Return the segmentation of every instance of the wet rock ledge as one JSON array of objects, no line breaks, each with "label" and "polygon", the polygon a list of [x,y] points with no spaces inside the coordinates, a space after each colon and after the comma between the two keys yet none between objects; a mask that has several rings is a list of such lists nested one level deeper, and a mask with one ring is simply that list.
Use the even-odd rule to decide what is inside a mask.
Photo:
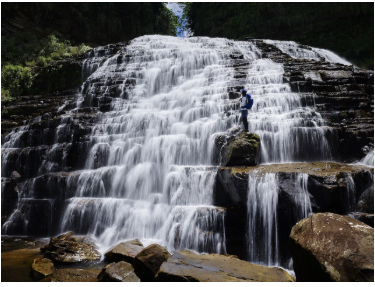
[{"label": "wet rock ledge", "polygon": [[249,177],[254,180],[261,178],[266,174],[272,173],[276,175],[277,193],[277,205],[276,214],[278,221],[279,248],[285,258],[289,257],[289,248],[288,237],[292,227],[296,222],[292,220],[298,212],[300,204],[296,193],[300,188],[297,184],[297,178],[303,175],[307,176],[306,186],[312,207],[312,212],[331,212],[343,215],[349,215],[364,222],[370,226],[374,227],[373,195],[374,191],[373,182],[374,169],[367,166],[343,164],[328,162],[314,162],[310,163],[293,163],[240,167],[220,167],[217,173],[215,191],[213,195],[213,205],[226,208],[225,229],[227,252],[238,256],[242,259],[246,259],[247,249],[247,229]]},{"label": "wet rock ledge", "polygon": [[373,148],[374,138],[374,71],[361,69],[354,66],[328,62],[323,59],[319,61],[306,59],[300,59],[294,58],[284,53],[274,45],[268,44],[261,40],[248,40],[255,43],[262,52],[262,57],[271,59],[276,62],[283,64],[284,72],[283,81],[290,84],[292,92],[297,92],[301,95],[311,95],[313,98],[313,104],[317,109],[330,128],[333,135],[331,140],[336,141],[335,146],[337,147],[334,156],[341,161],[346,162],[351,162],[361,159],[367,154],[368,150]]}]

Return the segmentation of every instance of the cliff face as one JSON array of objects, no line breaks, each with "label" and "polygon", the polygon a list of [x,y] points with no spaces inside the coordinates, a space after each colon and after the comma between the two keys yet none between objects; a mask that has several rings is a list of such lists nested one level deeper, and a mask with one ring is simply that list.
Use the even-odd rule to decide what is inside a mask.
[{"label": "cliff face", "polygon": [[292,40],[308,45],[329,49],[337,53],[362,68],[373,69],[374,33],[374,3],[196,3],[186,4],[185,12],[189,28],[193,31],[195,36],[225,37],[235,39],[242,39],[249,36],[256,38],[286,40]]},{"label": "cliff face", "polygon": [[115,42],[126,41],[145,34],[154,34],[175,35],[174,25],[175,17],[172,12],[165,7],[162,3],[21,3],[4,3],[2,6],[2,35],[6,34],[19,35],[26,33],[33,34],[39,37],[43,37],[53,34],[62,39],[69,40],[74,44],[86,43],[92,46],[97,46]]}]

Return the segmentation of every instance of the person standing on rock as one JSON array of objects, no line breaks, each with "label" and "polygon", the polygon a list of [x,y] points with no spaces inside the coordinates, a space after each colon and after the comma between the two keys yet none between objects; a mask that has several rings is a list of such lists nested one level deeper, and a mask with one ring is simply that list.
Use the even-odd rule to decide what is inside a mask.
[{"label": "person standing on rock", "polygon": [[241,119],[243,123],[245,132],[248,132],[248,123],[247,118],[248,114],[248,110],[252,108],[253,103],[253,99],[252,99],[250,94],[247,94],[247,90],[243,89],[240,90],[241,95],[240,99],[239,97],[240,105]]}]

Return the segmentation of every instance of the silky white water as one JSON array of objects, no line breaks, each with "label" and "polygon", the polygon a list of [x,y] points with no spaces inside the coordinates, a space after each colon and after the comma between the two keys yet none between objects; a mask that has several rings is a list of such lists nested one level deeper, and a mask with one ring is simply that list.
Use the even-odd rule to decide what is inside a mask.
[{"label": "silky white water", "polygon": [[[225,117],[223,113],[227,99],[227,82],[233,79],[234,69],[226,65],[230,59],[223,52],[229,53],[244,50],[248,51],[246,57],[250,60],[255,58],[258,52],[251,43],[207,38],[183,39],[171,37],[145,36],[136,39],[120,53],[110,58],[88,78],[87,93],[79,101],[81,106],[89,105],[98,87],[94,79],[117,81],[122,80],[120,97],[111,102],[111,111],[103,115],[97,124],[93,127],[90,139],[92,147],[86,162],[87,171],[81,174],[75,197],[69,200],[62,222],[61,231],[75,229],[83,233],[93,233],[103,246],[110,246],[121,240],[137,238],[146,243],[154,241],[166,246],[170,250],[188,248],[203,252],[225,253],[224,210],[211,205],[216,168],[211,168],[215,133],[226,131],[233,124],[234,119]],[[110,177],[111,185],[105,185],[102,180],[103,176]],[[127,57],[127,61],[119,65],[117,57]],[[114,166],[110,170],[97,167]]]},{"label": "silky white water", "polygon": [[304,45],[297,44],[296,42],[292,41],[267,40],[262,40],[268,44],[274,45],[283,52],[289,55],[294,58],[305,59],[315,60],[320,61],[325,61],[334,63],[338,63],[346,65],[353,65],[343,58],[332,52],[328,50],[324,49],[311,47]]},{"label": "silky white water", "polygon": [[[281,266],[281,259],[279,253],[279,243],[278,228],[279,220],[278,203],[280,190],[279,189],[279,179],[277,174],[273,173],[259,174],[256,171],[249,175],[248,196],[247,206],[248,210],[248,235],[249,239],[248,256],[248,261],[258,264],[269,266]],[[295,174],[295,184],[292,191],[289,195],[292,199],[294,203],[288,207],[297,209],[292,213],[291,224],[292,226],[302,219],[310,216],[312,212],[311,203],[307,187],[308,175],[303,173]],[[288,266],[283,266],[292,269],[291,262]]]},{"label": "silky white water", "polygon": [[359,161],[358,164],[362,164],[367,166],[374,167],[374,150],[372,150],[368,152],[368,154]]}]

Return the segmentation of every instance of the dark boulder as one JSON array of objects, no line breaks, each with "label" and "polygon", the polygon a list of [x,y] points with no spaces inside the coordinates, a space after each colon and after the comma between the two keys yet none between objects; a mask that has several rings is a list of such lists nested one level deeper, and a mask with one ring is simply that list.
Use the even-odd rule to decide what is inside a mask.
[{"label": "dark boulder", "polygon": [[17,171],[13,171],[10,175],[10,178],[14,179],[18,179],[22,177],[21,176]]},{"label": "dark boulder", "polygon": [[246,259],[247,249],[246,231],[248,226],[247,219],[247,207],[248,185],[248,177],[241,168],[229,168],[223,167],[218,170],[216,180],[215,191],[213,195],[213,205],[227,208],[224,220],[225,227],[226,249],[227,253],[237,255],[242,259]]},{"label": "dark boulder", "polygon": [[6,233],[10,235],[11,234],[26,234],[30,236],[45,237],[49,235],[49,229],[51,225],[52,217],[52,212],[53,208],[52,204],[52,200],[47,199],[43,199],[21,198],[18,202],[18,207],[17,209],[8,220],[9,220],[6,227]]},{"label": "dark boulder", "polygon": [[134,239],[134,240],[123,242],[119,244],[105,253],[105,258],[107,261],[114,262],[124,261],[133,264],[134,259],[139,252],[142,251],[143,247],[142,243],[137,239]]},{"label": "dark boulder", "polygon": [[230,140],[226,142],[221,151],[221,165],[226,166],[254,166],[258,164],[260,159],[260,138],[258,135],[251,133],[244,132]]},{"label": "dark boulder", "polygon": [[187,250],[183,250],[173,254],[167,261],[162,264],[160,269],[155,278],[155,281],[164,282],[293,282],[294,278],[281,268],[267,267],[250,263],[228,256],[216,254],[198,254]]},{"label": "dark boulder", "polygon": [[347,216],[342,216],[331,213],[318,213],[302,220],[293,227],[290,235],[291,253],[292,251],[294,271],[296,275],[297,281],[336,281],[340,282],[359,281],[374,282],[374,229],[363,223]]},{"label": "dark boulder", "polygon": [[136,274],[135,275],[134,269],[132,265],[126,262],[122,261],[121,261],[117,263],[111,263],[105,266],[102,270],[98,276],[98,281],[105,282],[140,282],[140,280]]},{"label": "dark boulder", "polygon": [[142,251],[137,254],[134,260],[134,264],[136,267],[137,271],[142,279],[142,281],[153,281],[156,274],[159,270],[163,262],[167,261],[171,254],[163,247],[157,244],[152,244],[143,249]]},{"label": "dark boulder", "polygon": [[372,185],[363,192],[359,198],[359,200],[357,206],[357,210],[361,212],[370,213],[374,214],[374,186]]},{"label": "dark boulder", "polygon": [[17,183],[14,179],[4,178],[2,178],[1,181],[1,224],[3,225],[5,222],[9,217],[17,206],[18,198],[18,191],[19,191]]}]

